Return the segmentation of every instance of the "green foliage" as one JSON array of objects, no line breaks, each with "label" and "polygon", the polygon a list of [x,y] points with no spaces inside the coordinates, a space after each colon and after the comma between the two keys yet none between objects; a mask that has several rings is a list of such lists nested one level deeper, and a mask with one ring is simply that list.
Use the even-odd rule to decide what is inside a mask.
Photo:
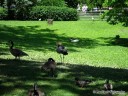
[{"label": "green foliage", "polygon": [[27,0],[17,0],[16,4],[16,8],[15,12],[16,18],[17,19],[23,20],[28,19],[31,7],[31,6],[33,3],[31,1]]},{"label": "green foliage", "polygon": [[73,8],[77,8],[78,3],[80,3],[79,0],[65,0],[65,1],[68,6],[69,7]]},{"label": "green foliage", "polygon": [[111,24],[114,24],[121,23],[125,26],[128,26],[128,7],[127,9],[128,5],[126,1],[128,0],[122,0],[124,1],[120,0],[116,1],[118,0],[109,0],[108,5],[109,6],[111,6],[113,8],[107,12],[106,15],[107,17],[108,15],[108,17],[107,21]]},{"label": "green foliage", "polygon": [[92,9],[95,5],[99,4],[103,6],[104,7],[111,7],[112,9],[107,11],[107,12],[104,13],[102,17],[106,17],[105,16],[107,17],[107,22],[114,25],[118,23],[122,23],[124,26],[128,26],[128,1],[126,0],[90,0],[92,1],[89,0],[85,0],[90,2],[87,3],[88,6],[89,4],[89,8],[91,5]]},{"label": "green foliage", "polygon": [[[1,88],[0,92],[0,96],[28,96],[28,91],[33,88],[33,83],[37,83],[39,89],[45,92],[46,96],[105,96],[105,94],[93,94],[93,90],[103,90],[103,86],[107,78],[113,85],[115,91],[121,91],[122,93],[124,90],[126,94],[112,95],[115,96],[128,96],[128,65],[128,38],[127,40],[128,34],[128,27],[124,27],[118,24],[114,26],[110,25],[103,21],[71,21],[60,21],[62,22],[56,21],[52,26],[48,26],[45,21],[0,21],[0,88]],[[52,78],[47,76],[47,73],[41,71],[40,68],[49,57],[52,57],[57,63],[57,77]],[[30,55],[27,57],[22,57],[21,60],[14,60],[14,58],[9,51],[9,44],[7,47],[8,41],[10,39],[14,41],[14,48],[18,48]],[[58,53],[56,53],[56,42],[59,41],[68,49],[69,55],[65,56],[65,64],[60,64],[60,57]],[[75,85],[74,78],[78,76],[83,79],[88,79],[94,81],[83,88],[79,88],[79,87]],[[79,39],[79,42],[75,43],[69,42],[71,37]],[[118,33],[121,37],[117,43],[114,38]]]},{"label": "green foliage", "polygon": [[[91,9],[95,7],[102,8],[103,6],[103,2],[104,4],[105,0],[75,0],[78,2],[76,3],[85,4],[87,5],[89,9]],[[72,0],[68,0],[66,1],[70,1]],[[107,1],[106,0],[106,2],[107,2]]]},{"label": "green foliage", "polygon": [[41,0],[39,1],[38,1],[37,5],[42,6],[40,5],[47,6],[55,6],[62,7],[66,6],[65,1],[63,0]]},{"label": "green foliage", "polygon": [[30,13],[30,17],[31,15],[30,19],[34,20],[38,20],[40,18],[42,19],[40,20],[53,19],[57,21],[64,21],[77,20],[78,18],[77,11],[74,9],[66,7],[62,7],[50,6],[36,6],[34,7],[33,7],[31,12]]},{"label": "green foliage", "polygon": [[7,15],[7,9],[6,9],[2,7],[0,7],[0,19],[5,19],[5,18]]}]

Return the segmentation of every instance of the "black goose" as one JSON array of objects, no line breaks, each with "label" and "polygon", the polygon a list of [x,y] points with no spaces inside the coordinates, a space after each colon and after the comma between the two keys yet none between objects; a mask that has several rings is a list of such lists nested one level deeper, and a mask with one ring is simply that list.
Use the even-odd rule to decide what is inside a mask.
[{"label": "black goose", "polygon": [[41,68],[41,69],[49,72],[49,75],[52,75],[53,78],[55,75],[56,63],[54,59],[53,58],[49,58],[47,62],[45,62],[45,63]]},{"label": "black goose", "polygon": [[[56,48],[57,53],[61,54],[60,55],[61,61],[61,63],[64,63],[64,55],[68,55],[68,52],[66,48],[65,49],[65,45],[64,47],[61,43],[57,43],[57,50]],[[62,53],[63,57],[61,55]]]},{"label": "black goose", "polygon": [[81,80],[77,77],[75,77],[75,84],[80,87],[83,87],[87,85],[93,81],[89,80]]},{"label": "black goose", "polygon": [[33,85],[33,89],[29,90],[28,96],[45,96],[44,92],[42,92],[37,88],[37,84],[36,83]]},{"label": "black goose", "polygon": [[14,44],[13,41],[10,40],[9,42],[11,45],[10,44],[10,49],[9,49],[12,55],[16,57],[14,58],[17,59],[17,56],[20,60],[20,57],[24,56],[28,56],[28,54],[19,49],[13,48]]}]

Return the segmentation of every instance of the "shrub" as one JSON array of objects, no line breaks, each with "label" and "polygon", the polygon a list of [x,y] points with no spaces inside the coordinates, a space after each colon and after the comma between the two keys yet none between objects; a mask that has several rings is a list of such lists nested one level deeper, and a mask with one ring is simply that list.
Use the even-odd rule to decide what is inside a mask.
[{"label": "shrub", "polygon": [[6,9],[2,7],[0,7],[0,19],[5,19],[7,15],[7,9]]},{"label": "shrub", "polygon": [[77,11],[75,9],[66,7],[62,7],[50,6],[36,6],[34,7],[33,7],[30,13],[30,19],[34,20],[38,20],[40,18],[42,19],[40,20],[53,19],[56,21],[68,21],[73,20],[71,21],[79,19],[78,18]]}]

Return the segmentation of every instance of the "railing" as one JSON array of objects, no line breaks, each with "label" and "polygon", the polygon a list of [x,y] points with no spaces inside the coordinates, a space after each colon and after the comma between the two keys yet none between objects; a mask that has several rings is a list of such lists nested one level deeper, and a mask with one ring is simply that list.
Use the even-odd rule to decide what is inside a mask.
[{"label": "railing", "polygon": [[[92,21],[97,20],[106,20],[106,18],[102,19],[101,18],[102,13],[103,14],[106,9],[102,10],[94,10],[85,12],[79,11],[78,12],[78,13],[80,20],[94,20]],[[107,10],[108,10],[108,9],[107,8]]]}]

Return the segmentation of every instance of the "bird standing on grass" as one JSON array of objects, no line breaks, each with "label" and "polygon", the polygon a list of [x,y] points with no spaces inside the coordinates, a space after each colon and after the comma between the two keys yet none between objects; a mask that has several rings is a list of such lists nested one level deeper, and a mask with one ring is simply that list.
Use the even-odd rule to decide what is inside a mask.
[{"label": "bird standing on grass", "polygon": [[20,60],[20,57],[24,56],[28,56],[28,54],[19,49],[13,48],[14,44],[13,41],[10,40],[9,42],[10,44],[10,48],[9,49],[11,53],[15,58],[15,59],[19,58]]},{"label": "bird standing on grass", "polygon": [[92,21],[94,21],[94,17],[92,16],[91,20],[92,18]]},{"label": "bird standing on grass", "polygon": [[35,83],[34,82],[33,89],[29,90],[28,96],[45,96],[44,92],[42,92],[37,88],[37,84]]},{"label": "bird standing on grass", "polygon": [[104,89],[107,90],[112,90],[113,88],[113,86],[110,82],[109,84],[109,80],[106,80],[105,84],[104,85]]},{"label": "bird standing on grass", "polygon": [[49,58],[47,62],[45,62],[45,64],[40,68],[42,69],[49,72],[49,75],[52,75],[53,78],[55,75],[56,63],[54,59],[53,58]]},{"label": "bird standing on grass", "polygon": [[106,80],[105,84],[104,85],[104,89],[107,91],[111,91],[107,93],[106,94],[105,96],[113,96],[112,93],[113,86],[110,82],[109,84],[109,80]]},{"label": "bird standing on grass", "polygon": [[[64,47],[60,42],[58,43],[57,44],[57,50],[56,48],[57,53],[61,54],[60,55],[61,61],[61,63],[64,63],[64,59],[64,55],[68,55],[68,52],[66,48],[65,49],[65,45]],[[61,56],[62,54],[63,56]]]},{"label": "bird standing on grass", "polygon": [[75,81],[76,85],[82,88],[92,82],[91,80],[81,80],[77,77],[75,77]]},{"label": "bird standing on grass", "polygon": [[49,25],[53,25],[53,19],[47,19],[48,26]]}]

